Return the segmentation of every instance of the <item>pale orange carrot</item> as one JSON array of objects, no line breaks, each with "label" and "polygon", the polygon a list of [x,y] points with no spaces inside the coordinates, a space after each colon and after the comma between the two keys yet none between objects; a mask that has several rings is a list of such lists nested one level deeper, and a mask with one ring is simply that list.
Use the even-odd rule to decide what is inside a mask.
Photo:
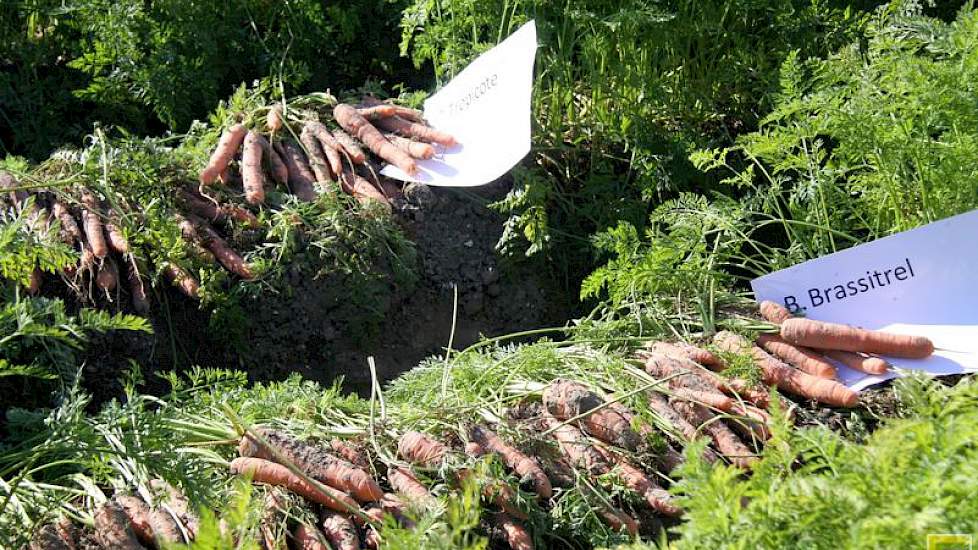
[{"label": "pale orange carrot", "polygon": [[261,136],[261,143],[263,150],[263,158],[267,159],[269,172],[276,183],[280,185],[286,185],[289,181],[289,171],[288,166],[282,157],[276,149],[267,139]]},{"label": "pale orange carrot", "polygon": [[218,206],[202,197],[194,191],[189,191],[185,189],[177,189],[178,198],[188,210],[200,217],[212,222],[222,222],[233,220],[245,226],[257,228],[260,224],[256,216],[250,212],[235,205],[226,205]]},{"label": "pale orange carrot", "polygon": [[253,481],[282,487],[311,501],[321,504],[330,509],[343,512],[356,511],[358,507],[356,501],[345,493],[327,485],[314,486],[302,478],[294,474],[285,466],[269,461],[257,458],[238,457],[231,461],[230,467],[231,473],[250,477]]},{"label": "pale orange carrot", "polygon": [[380,103],[370,106],[357,108],[357,112],[362,116],[368,120],[374,121],[382,118],[394,116],[396,112],[393,106],[386,104]]},{"label": "pale orange carrot", "polygon": [[341,146],[323,124],[317,121],[310,121],[305,124],[303,131],[307,131],[313,135],[320,144],[328,162],[331,172],[335,175],[340,174],[343,170],[343,165],[340,153]]},{"label": "pale orange carrot", "polygon": [[[414,159],[396,147],[384,138],[381,132],[355,110],[352,106],[341,103],[334,108],[334,117],[343,129],[349,132],[363,143],[370,150],[386,161],[396,166],[409,175],[414,175],[417,171],[417,165]],[[395,120],[393,118],[383,120]]]},{"label": "pale orange carrot", "polygon": [[388,470],[388,480],[392,488],[410,502],[414,502],[423,506],[431,506],[435,501],[434,497],[428,490],[410,471],[405,468],[399,467],[393,467]]},{"label": "pale orange carrot", "polygon": [[376,121],[377,126],[383,129],[396,133],[405,137],[414,138],[427,142],[440,144],[449,147],[453,146],[457,143],[454,137],[444,132],[434,129],[422,124],[409,121],[395,116],[382,119]]},{"label": "pale orange carrot", "polygon": [[840,363],[852,369],[869,374],[878,375],[887,372],[890,366],[886,361],[881,358],[855,352],[832,350],[822,350],[823,354],[827,357]]},{"label": "pale orange carrot", "polygon": [[687,359],[714,370],[722,370],[725,366],[720,358],[711,352],[707,350],[682,342],[671,343],[661,342],[654,342],[649,349],[653,352],[662,354],[670,357]]},{"label": "pale orange carrot", "polygon": [[308,158],[310,167],[315,175],[317,182],[324,183],[335,181],[335,176],[332,172],[327,161],[322,145],[313,133],[312,129],[307,124],[300,134],[300,140],[304,150]]},{"label": "pale orange carrot", "polygon": [[101,547],[116,550],[144,550],[135,535],[128,518],[120,505],[116,502],[110,500],[97,508],[93,514],[95,537]]},{"label": "pale orange carrot", "polygon": [[273,134],[279,131],[283,126],[283,108],[281,102],[272,106],[266,116],[266,128]]},{"label": "pale orange carrot", "polygon": [[835,367],[814,351],[802,346],[796,346],[785,341],[777,335],[762,333],[757,335],[757,342],[765,351],[807,373],[822,378],[835,378],[837,373]]},{"label": "pale orange carrot", "polygon": [[427,467],[436,467],[441,464],[448,452],[448,447],[426,435],[416,431],[408,431],[403,434],[400,439],[398,445],[398,453],[403,459],[415,464]]},{"label": "pale orange carrot", "polygon": [[790,393],[835,406],[852,407],[858,402],[858,394],[845,386],[832,380],[815,377],[791,367],[772,357],[759,347],[753,346],[742,337],[728,331],[721,331],[715,335],[714,342],[722,349],[735,353],[748,354],[752,356],[756,365],[761,369],[764,381]]},{"label": "pale orange carrot", "polygon": [[336,512],[328,511],[324,511],[320,525],[327,540],[336,550],[359,550],[360,546],[360,542],[356,528],[349,518]]},{"label": "pale orange carrot", "polygon": [[241,145],[247,132],[247,128],[241,124],[235,124],[223,132],[215,149],[212,153],[207,165],[201,172],[199,178],[201,185],[208,185],[214,182],[217,178],[224,170],[230,162]]},{"label": "pale orange carrot", "polygon": [[333,136],[342,149],[354,164],[363,164],[366,160],[366,155],[358,143],[348,134],[340,129],[331,131]]},{"label": "pale orange carrot", "polygon": [[82,190],[81,195],[81,202],[83,207],[81,210],[82,224],[88,244],[96,258],[101,259],[105,258],[109,251],[105,239],[103,230],[103,226],[98,214],[98,200],[87,190]]},{"label": "pale orange carrot", "polygon": [[436,153],[435,149],[429,144],[424,142],[412,140],[395,134],[388,133],[383,136],[394,145],[407,153],[412,157],[418,159],[430,159],[434,157]]},{"label": "pale orange carrot", "polygon": [[791,318],[781,323],[781,337],[791,343],[821,349],[871,353],[896,357],[915,358],[924,358],[930,356],[935,349],[931,340],[922,336],[915,336],[867,330],[846,325],[801,318]]},{"label": "pale orange carrot", "polygon": [[81,231],[74,217],[66,205],[55,198],[52,202],[52,212],[54,216],[60,223],[60,236],[63,242],[72,247],[81,237]]},{"label": "pale orange carrot", "polygon": [[411,121],[422,123],[424,123],[423,114],[418,110],[403,106],[384,102],[377,98],[372,96],[366,96],[362,98],[361,104],[367,106],[386,105],[392,109],[392,114]]},{"label": "pale orange carrot", "polygon": [[376,201],[387,206],[391,205],[389,199],[367,180],[358,174],[346,168],[341,175],[340,182],[342,190],[346,193],[356,198],[362,203],[369,201]]},{"label": "pale orange carrot", "polygon": [[119,218],[110,211],[110,221],[107,221],[104,225],[107,243],[110,249],[119,254],[124,255],[129,252],[129,246],[128,241],[118,226],[111,220]]},{"label": "pale orange carrot", "polygon": [[313,526],[308,525],[300,522],[292,532],[293,546],[294,550],[331,550],[330,545],[325,537]]},{"label": "pale orange carrot", "polygon": [[500,532],[501,538],[504,540],[511,550],[534,550],[533,540],[526,528],[504,512],[493,514],[493,521]]},{"label": "pale orange carrot", "polygon": [[167,262],[162,267],[161,272],[167,280],[176,286],[185,295],[194,299],[199,299],[199,284],[197,280],[180,267],[172,263]]},{"label": "pale orange carrot", "polygon": [[744,444],[722,421],[718,419],[704,407],[693,403],[679,400],[670,400],[671,406],[692,424],[697,426],[712,439],[718,451],[735,465],[744,468],[749,468],[759,459]]},{"label": "pale orange carrot", "polygon": [[759,312],[764,319],[772,323],[780,325],[784,321],[792,317],[791,313],[784,307],[776,302],[768,301],[762,301],[759,305]]},{"label": "pale orange carrot", "polygon": [[650,477],[621,454],[616,452],[604,445],[596,445],[596,448],[618,472],[627,487],[644,498],[647,504],[654,510],[668,517],[677,517],[682,515],[682,509],[675,504],[671,495]]},{"label": "pale orange carrot", "polygon": [[551,435],[558,443],[558,447],[562,454],[570,465],[582,468],[590,475],[595,476],[604,474],[610,470],[610,466],[604,458],[575,426],[563,423],[549,414],[545,414],[541,419],[541,423],[546,430],[552,430]]},{"label": "pale orange carrot", "polygon": [[238,253],[232,249],[224,239],[220,237],[209,223],[193,215],[188,215],[188,219],[193,223],[200,237],[205,248],[209,250],[226,269],[244,279],[249,280],[254,277],[250,267]]},{"label": "pale orange carrot", "polygon": [[244,140],[242,151],[241,170],[244,193],[247,202],[254,205],[263,203],[265,198],[265,178],[262,168],[263,142],[267,143],[261,135],[254,131],[248,131]]},{"label": "pale orange carrot", "polygon": [[334,437],[329,444],[331,450],[344,459],[352,464],[361,468],[369,468],[369,462],[359,446],[353,444],[349,442]]}]

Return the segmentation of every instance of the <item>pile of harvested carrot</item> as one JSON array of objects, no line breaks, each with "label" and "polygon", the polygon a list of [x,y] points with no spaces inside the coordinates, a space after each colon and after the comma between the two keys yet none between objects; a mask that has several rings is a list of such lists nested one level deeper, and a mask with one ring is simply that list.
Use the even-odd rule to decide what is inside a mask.
[{"label": "pile of harvested carrot", "polygon": [[[373,161],[364,150],[413,174],[417,172],[416,160],[434,157],[437,147],[454,145],[454,137],[426,126],[419,111],[366,97],[360,105],[336,104],[331,121],[321,122],[315,111],[285,111],[281,103],[267,108],[261,128],[237,123],[224,130],[196,184],[185,183],[171,190],[180,212],[172,214],[172,222],[187,244],[188,253],[205,262],[215,262],[245,281],[255,276],[253,268],[226,242],[227,231],[235,225],[258,230],[261,224],[255,213],[266,200],[266,191],[276,184],[302,201],[315,201],[320,193],[333,193],[337,188],[361,201],[377,201],[386,205],[402,193],[398,182],[380,177]],[[145,315],[150,310],[147,275],[157,272],[188,297],[199,298],[201,284],[183,267],[172,261],[150,266],[147,258],[133,253],[123,230],[143,231],[141,205],[128,203],[125,198],[103,196],[81,184],[71,188],[22,190],[13,176],[0,170],[0,189],[10,191],[3,199],[19,213],[26,209],[31,228],[41,235],[56,225],[61,240],[78,253],[79,261],[59,275],[82,298],[93,296],[96,289],[110,298],[117,289],[127,285],[133,311]],[[40,292],[44,277],[39,267],[34,269],[27,291],[32,294]],[[213,191],[225,196],[243,196],[243,204],[220,202],[210,195]]]}]

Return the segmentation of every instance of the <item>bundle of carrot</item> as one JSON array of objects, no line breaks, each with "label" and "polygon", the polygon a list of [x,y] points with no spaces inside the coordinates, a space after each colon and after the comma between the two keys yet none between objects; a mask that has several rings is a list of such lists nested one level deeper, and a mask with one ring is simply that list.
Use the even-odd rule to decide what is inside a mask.
[{"label": "bundle of carrot", "polygon": [[190,509],[186,497],[176,489],[161,480],[153,480],[146,491],[154,497],[153,506],[141,497],[133,494],[117,493],[112,498],[101,503],[92,513],[92,524],[90,529],[79,529],[64,517],[57,521],[43,526],[36,532],[29,546],[30,550],[61,550],[83,547],[89,539],[100,547],[123,550],[162,549],[178,544],[188,544],[196,537],[200,519]]},{"label": "bundle of carrot", "polygon": [[[113,204],[86,187],[54,190],[40,189],[29,192],[17,190],[18,184],[10,174],[0,171],[0,189],[12,189],[4,199],[19,211],[30,210],[27,214],[33,229],[41,235],[57,226],[59,239],[78,253],[78,264],[65,269],[61,274],[64,281],[82,297],[92,296],[93,286],[110,299],[126,283],[133,310],[146,316],[150,309],[146,278],[151,268],[142,257],[137,256],[123,230],[123,216],[129,220],[129,227],[139,227],[141,220],[137,208],[121,203],[116,196]],[[174,214],[172,222],[177,226],[191,253],[206,262],[217,262],[228,271],[246,280],[254,277],[251,268],[217,231],[211,223],[237,223],[247,227],[257,227],[259,219],[243,208],[231,204],[218,205],[189,189],[177,189],[177,201],[185,210],[185,214]],[[199,298],[199,283],[186,270],[172,262],[165,262],[157,267],[162,276],[188,297]],[[44,278],[36,267],[27,290],[32,294],[38,294]]]},{"label": "bundle of carrot", "polygon": [[285,112],[282,103],[269,108],[262,128],[249,128],[243,123],[237,123],[224,130],[217,145],[199,176],[201,189],[217,182],[242,187],[246,201],[253,205],[263,204],[268,183],[284,186],[301,201],[313,201],[319,192],[330,190],[335,183],[344,192],[362,201],[375,200],[385,204],[401,193],[399,186],[392,181],[379,177],[375,166],[364,150],[412,175],[417,173],[417,159],[431,159],[436,153],[436,146],[452,146],[456,142],[452,136],[427,126],[419,111],[366,97],[357,106],[338,102],[332,110],[332,120],[323,123],[314,112]]}]

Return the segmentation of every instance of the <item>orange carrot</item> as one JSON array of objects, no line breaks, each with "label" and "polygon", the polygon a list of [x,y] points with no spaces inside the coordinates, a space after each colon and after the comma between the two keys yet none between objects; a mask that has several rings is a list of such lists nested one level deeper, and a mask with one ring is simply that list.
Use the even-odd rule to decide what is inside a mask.
[{"label": "orange carrot", "polygon": [[343,129],[349,132],[366,145],[366,147],[384,160],[396,166],[408,174],[413,176],[417,171],[417,165],[415,160],[386,140],[380,132],[351,106],[340,102],[334,109],[334,117]]},{"label": "orange carrot", "polygon": [[645,360],[645,370],[655,378],[666,380],[668,385],[676,392],[683,393],[695,400],[702,401],[706,404],[728,411],[733,402],[717,392],[723,391],[725,384],[717,375],[705,370],[697,364],[689,360],[668,356],[655,352],[648,352],[644,354]]},{"label": "orange carrot", "polygon": [[185,542],[176,521],[166,512],[159,510],[151,510],[147,503],[137,496],[125,495],[118,495],[113,498],[122,508],[129,520],[135,535],[143,544],[153,547],[159,546],[160,541],[167,543],[181,543]]},{"label": "orange carrot", "polygon": [[326,511],[323,514],[320,526],[328,542],[337,550],[359,550],[360,546],[360,542],[356,528],[349,518],[336,512]]},{"label": "orange carrot", "polygon": [[[379,500],[384,493],[379,485],[368,473],[352,464],[327,452],[323,447],[300,441],[276,431],[267,429],[260,429],[256,432],[278,453],[312,478],[350,494],[362,503]],[[241,438],[239,445],[239,453],[244,457],[254,457],[267,460],[276,460],[271,448],[267,447],[250,434]]]},{"label": "orange carrot", "polygon": [[623,418],[611,408],[598,408],[605,405],[604,400],[581,384],[568,380],[556,379],[543,392],[543,404],[550,414],[561,420],[565,420],[587,414],[579,420],[585,431],[599,439],[630,450],[635,450],[640,443],[640,438]]},{"label": "orange carrot", "polygon": [[378,126],[383,129],[396,133],[405,137],[415,138],[427,142],[435,143],[450,147],[457,143],[454,137],[446,133],[415,122],[408,121],[396,116],[376,121]]},{"label": "orange carrot", "polygon": [[383,103],[379,103],[368,107],[363,107],[357,108],[357,112],[362,116],[368,120],[374,121],[383,118],[394,116],[396,112],[393,106]]},{"label": "orange carrot", "polygon": [[410,502],[413,502],[423,506],[429,506],[434,503],[435,499],[425,486],[407,469],[399,467],[392,467],[388,472],[388,480],[392,488]]},{"label": "orange carrot", "polygon": [[330,550],[330,545],[322,534],[315,527],[301,523],[293,530],[293,548],[296,550]]},{"label": "orange carrot", "polygon": [[303,131],[307,131],[311,133],[320,144],[328,162],[330,169],[334,175],[340,174],[343,170],[342,159],[339,152],[341,147],[334,137],[322,123],[315,121],[310,121],[305,124]]},{"label": "orange carrot", "polygon": [[282,487],[311,501],[321,504],[330,509],[343,512],[357,510],[358,506],[355,500],[345,493],[327,485],[315,486],[293,473],[284,466],[270,461],[257,458],[240,457],[232,460],[230,467],[231,473],[250,477],[253,481]]},{"label": "orange carrot", "polygon": [[342,149],[354,164],[363,164],[366,160],[366,155],[354,138],[342,130],[338,129],[332,132],[333,136]]},{"label": "orange carrot", "polygon": [[813,351],[801,346],[792,345],[776,335],[762,333],[757,336],[757,343],[767,352],[809,374],[822,378],[835,378],[837,373],[835,367]]},{"label": "orange carrot", "polygon": [[384,102],[377,98],[372,96],[366,96],[362,98],[361,104],[367,106],[386,105],[392,109],[392,114],[411,121],[420,122],[424,122],[423,115],[420,111],[407,107],[390,103]]},{"label": "orange carrot", "polygon": [[781,325],[781,336],[790,343],[822,349],[872,353],[897,357],[914,358],[926,358],[934,352],[934,345],[930,339],[920,336],[914,336],[867,330],[845,325],[802,318],[792,318],[784,321]]},{"label": "orange carrot", "polygon": [[236,124],[223,132],[216,148],[212,153],[207,165],[201,172],[199,178],[201,185],[208,185],[214,182],[217,178],[224,170],[230,162],[241,145],[247,133],[246,127],[241,124]]},{"label": "orange carrot", "polygon": [[418,159],[431,159],[436,153],[434,147],[427,143],[416,141],[393,134],[388,133],[383,136],[394,145],[407,153],[412,157]]},{"label": "orange carrot", "polygon": [[[500,509],[516,518],[523,519],[527,519],[527,514],[516,506],[516,493],[510,486],[498,480],[491,479],[482,485],[482,494],[487,498],[492,499]],[[466,453],[475,458],[485,455],[487,451],[475,442],[471,442],[465,446]],[[474,472],[471,470],[463,468],[456,473],[459,480],[465,480],[471,478]]]},{"label": "orange carrot", "polygon": [[705,408],[693,403],[677,400],[670,400],[671,406],[691,423],[698,426],[712,439],[718,451],[735,465],[744,468],[750,468],[758,459],[728,427]]},{"label": "orange carrot", "polygon": [[792,317],[791,313],[784,307],[777,303],[770,301],[762,301],[759,305],[759,310],[762,317],[769,322],[776,324],[780,324],[784,321]]},{"label": "orange carrot", "polygon": [[317,196],[314,186],[316,179],[309,166],[300,147],[289,141],[276,143],[275,147],[287,166],[288,182],[291,192],[302,201],[311,202],[316,200]]},{"label": "orange carrot", "polygon": [[678,398],[698,403],[705,406],[727,412],[731,411],[735,405],[735,401],[730,397],[714,392],[695,389],[684,387],[679,387],[672,390],[673,395]]},{"label": "orange carrot", "polygon": [[401,436],[398,446],[398,453],[404,459],[415,464],[427,467],[437,467],[443,460],[448,452],[448,450],[446,446],[424,434],[414,431],[408,431]]},{"label": "orange carrot", "polygon": [[707,350],[688,344],[681,342],[672,343],[660,342],[654,342],[650,348],[653,353],[659,353],[663,355],[676,358],[687,359],[714,370],[722,370],[725,366],[720,358],[711,352]]},{"label": "orange carrot", "polygon": [[321,144],[312,132],[311,128],[307,124],[300,134],[300,140],[302,144],[317,182],[323,183],[335,181],[335,178],[331,171]]},{"label": "orange carrot", "polygon": [[527,530],[506,513],[502,512],[493,515],[493,522],[499,530],[502,539],[504,540],[511,550],[533,550],[534,546],[532,538]]},{"label": "orange carrot", "polygon": [[102,259],[106,257],[108,253],[108,247],[105,240],[102,223],[98,216],[98,206],[96,198],[87,190],[83,190],[81,196],[81,202],[83,207],[81,211],[83,226],[88,243],[91,248],[92,252],[97,258]]},{"label": "orange carrot", "polygon": [[888,370],[890,365],[884,360],[878,357],[871,356],[864,354],[853,352],[833,350],[823,350],[823,354],[827,357],[840,363],[852,369],[869,374],[879,375],[884,373]]},{"label": "orange carrot", "polygon": [[552,488],[549,480],[535,459],[530,457],[511,445],[505,442],[493,431],[483,426],[474,426],[469,432],[474,441],[484,448],[499,455],[505,465],[512,470],[522,478],[531,480],[535,491],[541,498],[547,499],[552,496]]},{"label": "orange carrot", "polygon": [[97,508],[93,514],[95,537],[102,548],[117,550],[142,550],[143,548],[134,533],[128,518],[120,505],[114,501],[108,501]]},{"label": "orange carrot", "polygon": [[388,206],[390,205],[389,199],[368,181],[358,174],[347,169],[342,172],[340,180],[341,186],[344,192],[356,198],[362,203],[371,200],[377,201]]},{"label": "orange carrot", "polygon": [[191,298],[196,299],[200,298],[199,291],[199,285],[195,278],[190,275],[177,265],[167,262],[162,267],[162,273],[166,279],[176,286],[183,294]]},{"label": "orange carrot", "polygon": [[[684,441],[693,441],[701,436],[697,428],[690,423],[672,407],[664,396],[656,392],[652,391],[647,393],[649,406],[654,411],[663,419],[667,421]],[[705,448],[702,456],[707,462],[712,463],[716,461],[717,457],[711,449]]]},{"label": "orange carrot", "polygon": [[200,235],[195,224],[190,221],[185,217],[175,213],[173,217],[177,224],[183,238],[190,247],[194,255],[201,260],[207,262],[211,262],[216,261],[215,256],[202,245],[203,240]]},{"label": "orange carrot", "polygon": [[96,285],[101,289],[107,292],[114,290],[117,286],[119,278],[118,268],[115,262],[111,257],[107,257],[99,267],[96,277]]},{"label": "orange carrot", "polygon": [[246,201],[251,204],[260,204],[264,202],[265,196],[265,178],[262,168],[263,142],[267,143],[261,135],[254,131],[248,131],[244,140],[242,151],[241,169],[243,185]]},{"label": "orange carrot", "polygon": [[603,445],[594,446],[618,471],[623,481],[627,487],[644,498],[647,504],[654,510],[666,516],[677,517],[682,514],[682,510],[674,503],[671,495],[650,477],[620,454],[615,452]]},{"label": "orange carrot", "polygon": [[206,221],[189,214],[189,219],[195,226],[202,240],[204,247],[208,249],[227,270],[247,280],[251,280],[254,276],[249,266],[240,255],[229,246]]},{"label": "orange carrot", "polygon": [[764,381],[790,393],[835,406],[852,407],[858,402],[858,394],[850,389],[832,380],[815,377],[791,367],[772,357],[759,347],[753,346],[739,335],[726,331],[715,334],[714,341],[721,348],[734,353],[746,353],[752,356],[756,365],[761,368]]}]

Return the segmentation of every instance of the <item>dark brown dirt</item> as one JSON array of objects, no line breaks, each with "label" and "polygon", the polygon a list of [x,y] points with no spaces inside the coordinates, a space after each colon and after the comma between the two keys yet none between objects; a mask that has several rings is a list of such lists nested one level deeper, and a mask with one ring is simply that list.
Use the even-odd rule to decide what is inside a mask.
[{"label": "dark brown dirt", "polygon": [[[95,338],[85,355],[84,385],[94,393],[96,403],[121,394],[120,374],[130,367],[130,360],[139,365],[148,391],[158,393],[168,389],[156,373],[195,366],[245,369],[253,380],[281,379],[294,372],[326,384],[343,375],[345,388],[363,393],[369,391],[370,379],[367,358],[374,357],[379,377],[385,381],[412,367],[426,357],[443,352],[451,339],[456,350],[485,337],[564,323],[573,305],[550,279],[547,271],[525,259],[518,263],[499,256],[494,250],[503,230],[503,217],[486,207],[506,193],[511,182],[502,180],[476,189],[410,187],[404,199],[396,202],[396,215],[410,240],[416,243],[420,277],[412,289],[391,283],[372,289],[369,296],[352,296],[342,275],[333,274],[315,279],[298,275],[289,281],[294,291],[287,295],[270,293],[244,304],[239,326],[224,329],[213,326],[219,321],[196,303],[171,290],[153,297],[153,335],[113,333]],[[238,333],[238,341],[225,341],[221,334]]]}]

